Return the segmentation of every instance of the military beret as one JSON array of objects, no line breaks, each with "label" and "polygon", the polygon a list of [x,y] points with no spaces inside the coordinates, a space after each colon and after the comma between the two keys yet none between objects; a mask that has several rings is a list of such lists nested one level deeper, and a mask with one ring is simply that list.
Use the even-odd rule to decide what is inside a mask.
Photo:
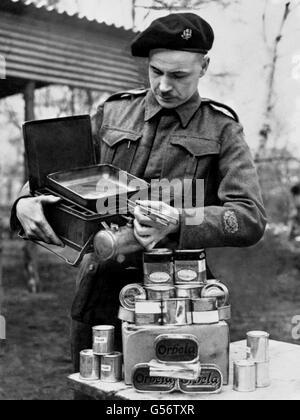
[{"label": "military beret", "polygon": [[133,56],[144,57],[148,57],[151,50],[156,49],[166,49],[187,51],[205,54],[212,48],[214,40],[214,32],[212,28],[204,19],[193,13],[175,13],[156,20],[144,31],[137,36],[132,43],[131,48]]}]

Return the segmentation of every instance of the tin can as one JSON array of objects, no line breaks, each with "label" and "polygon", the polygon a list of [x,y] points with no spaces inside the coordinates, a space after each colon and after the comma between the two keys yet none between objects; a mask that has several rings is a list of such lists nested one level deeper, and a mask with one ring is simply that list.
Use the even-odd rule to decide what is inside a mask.
[{"label": "tin can", "polygon": [[234,383],[233,390],[240,392],[254,392],[256,389],[256,372],[255,363],[249,360],[242,360],[234,362]]},{"label": "tin can", "polygon": [[147,286],[145,287],[147,295],[148,300],[161,300],[161,301],[173,298],[175,297],[175,287],[170,285],[153,285],[151,286]]},{"label": "tin can", "polygon": [[114,352],[113,354],[107,355],[101,357],[100,380],[103,382],[111,382],[109,383],[121,382],[123,377],[122,365],[123,357],[122,353],[118,352]]},{"label": "tin can", "polygon": [[191,305],[191,301],[188,299],[182,299],[178,298],[176,299],[169,299],[163,302],[164,307],[164,311],[163,324],[172,326],[179,325],[192,325]]},{"label": "tin can", "polygon": [[217,299],[215,298],[201,298],[197,299],[193,299],[192,302],[192,311],[195,312],[215,311],[218,310],[217,305]]},{"label": "tin can", "polygon": [[136,301],[135,308],[135,324],[138,326],[159,325],[163,325],[163,308],[161,300],[149,300],[147,301]]},{"label": "tin can", "polygon": [[150,369],[149,364],[145,363],[146,364],[139,364],[134,367],[132,374],[132,383],[135,390],[142,393],[154,392],[167,393],[171,393],[177,389],[177,380],[172,378],[156,377],[150,377]]},{"label": "tin can", "polygon": [[120,300],[121,306],[127,309],[134,310],[135,306],[135,302],[137,298],[146,300],[146,293],[142,285],[138,284],[131,284],[126,286],[121,290],[119,298]]},{"label": "tin can", "polygon": [[198,284],[189,284],[185,285],[176,285],[176,294],[177,298],[183,298],[192,299],[197,299],[201,297],[201,292],[203,288],[203,286]]},{"label": "tin can", "polygon": [[253,331],[247,333],[247,359],[253,360],[254,362],[263,363],[269,361],[269,339],[270,335],[266,332],[260,331]]},{"label": "tin can", "polygon": [[110,354],[114,352],[114,339],[115,327],[113,326],[108,326],[102,325],[104,326],[97,326],[93,328],[93,348],[94,354],[99,355],[103,355]]},{"label": "tin can", "polygon": [[120,307],[118,315],[118,319],[119,319],[124,322],[132,323],[133,325],[135,322],[135,310],[127,309],[123,307]]},{"label": "tin can", "polygon": [[205,284],[207,279],[206,266],[206,255],[204,250],[176,250],[174,257],[174,270],[175,284],[181,284],[198,283]]},{"label": "tin can", "polygon": [[173,261],[173,251],[168,249],[156,249],[149,252],[144,253],[144,284],[148,286],[149,285],[156,285],[160,284],[169,285],[173,285],[174,281],[173,278],[174,274]]},{"label": "tin can", "polygon": [[230,321],[231,319],[231,305],[227,305],[229,306],[225,306],[218,309],[219,313],[219,317],[220,321]]},{"label": "tin can", "polygon": [[271,385],[270,374],[270,362],[265,362],[261,363],[255,363],[256,369],[256,387],[259,388],[266,388],[270,386]]},{"label": "tin can", "polygon": [[100,379],[100,360],[99,356],[95,355],[92,350],[84,350],[80,352],[80,378],[86,381],[96,381]]},{"label": "tin can", "polygon": [[200,345],[198,339],[194,336],[185,334],[181,335],[177,334],[165,334],[157,337],[154,343],[156,356],[157,360],[162,363],[171,364],[180,362],[181,363],[195,363],[199,361],[199,357]]},{"label": "tin can", "polygon": [[201,373],[199,377],[196,381],[184,380],[180,380],[178,385],[180,391],[186,394],[216,394],[222,392],[223,382],[223,376],[219,368],[215,365],[201,365]]},{"label": "tin can", "polygon": [[216,281],[212,281],[205,285],[201,293],[201,297],[206,298],[212,297],[216,297],[218,302],[218,307],[222,307],[228,305],[229,297],[229,293],[228,289],[225,285],[220,282]]}]

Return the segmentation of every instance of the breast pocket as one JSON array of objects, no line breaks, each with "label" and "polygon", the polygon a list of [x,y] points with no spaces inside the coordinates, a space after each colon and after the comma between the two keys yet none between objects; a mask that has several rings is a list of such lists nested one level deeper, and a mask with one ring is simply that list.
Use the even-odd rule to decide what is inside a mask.
[{"label": "breast pocket", "polygon": [[128,172],[130,172],[131,167],[134,159],[137,147],[142,136],[142,134],[131,131],[114,128],[105,126],[100,130],[101,146],[101,164],[112,164],[117,167]]}]

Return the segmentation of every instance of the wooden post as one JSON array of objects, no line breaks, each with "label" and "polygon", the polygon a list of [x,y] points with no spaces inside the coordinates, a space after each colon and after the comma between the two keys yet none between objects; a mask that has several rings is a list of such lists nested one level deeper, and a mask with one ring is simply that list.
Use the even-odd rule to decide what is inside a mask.
[{"label": "wooden post", "polygon": [[[24,267],[27,279],[27,284],[29,291],[33,293],[37,293],[39,289],[40,285],[40,279],[38,269],[37,252],[37,248],[35,244],[31,242],[25,242],[23,250],[24,263]],[[35,119],[35,82],[31,81],[27,83],[24,91],[25,113],[25,121],[30,121]],[[28,179],[28,167],[25,155],[24,157],[24,181],[26,182]]]}]

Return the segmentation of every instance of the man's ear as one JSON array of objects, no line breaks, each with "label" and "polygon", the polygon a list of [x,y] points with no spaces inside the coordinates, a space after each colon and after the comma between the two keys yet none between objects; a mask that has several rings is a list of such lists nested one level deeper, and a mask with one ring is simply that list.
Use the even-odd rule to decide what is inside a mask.
[{"label": "man's ear", "polygon": [[210,57],[204,57],[202,63],[202,67],[200,73],[200,78],[204,76],[206,73],[208,69],[210,62]]}]

